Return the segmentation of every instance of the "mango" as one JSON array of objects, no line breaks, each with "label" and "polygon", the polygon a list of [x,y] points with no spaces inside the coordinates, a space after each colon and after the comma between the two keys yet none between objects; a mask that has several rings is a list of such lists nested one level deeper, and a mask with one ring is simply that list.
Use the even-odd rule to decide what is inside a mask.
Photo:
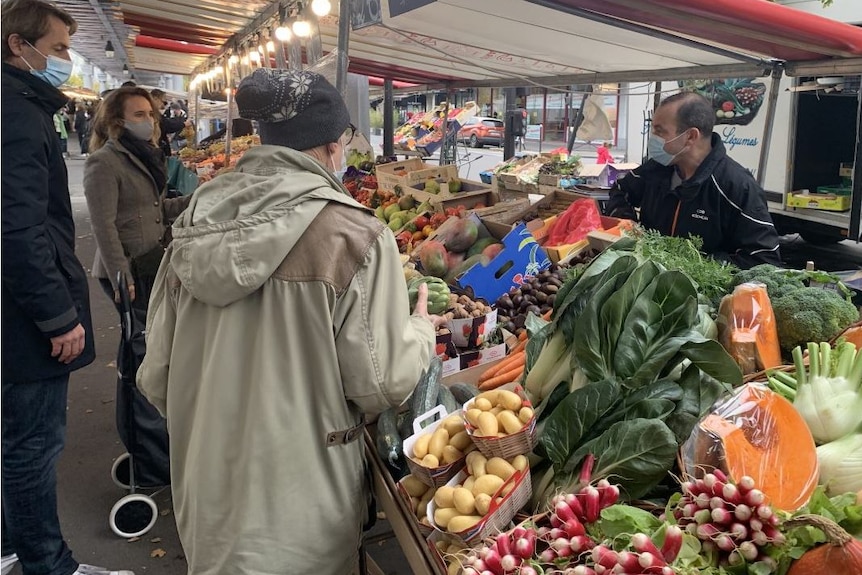
[{"label": "mango", "polygon": [[488,246],[481,252],[482,256],[486,258],[490,261],[494,258],[503,250],[504,246],[502,243],[496,243]]},{"label": "mango", "polygon": [[458,252],[464,252],[472,246],[476,242],[478,235],[478,227],[474,221],[467,219],[459,219],[451,225],[450,231],[447,235],[446,247],[451,251]]},{"label": "mango", "polygon": [[481,253],[485,248],[498,242],[495,238],[491,237],[479,238],[467,251],[466,255],[468,258]]},{"label": "mango", "polygon": [[444,277],[448,271],[447,260],[447,253],[445,248],[440,242],[433,241],[426,241],[422,246],[419,256],[420,262],[426,274],[435,277]]}]

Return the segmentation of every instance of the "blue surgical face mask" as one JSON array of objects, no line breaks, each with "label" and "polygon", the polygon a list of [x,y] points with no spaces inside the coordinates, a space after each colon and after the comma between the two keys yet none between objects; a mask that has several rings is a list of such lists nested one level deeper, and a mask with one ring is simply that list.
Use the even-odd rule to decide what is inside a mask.
[{"label": "blue surgical face mask", "polygon": [[333,174],[339,181],[343,181],[343,178],[347,170],[346,149],[342,145],[342,155],[341,162],[340,166],[336,166],[333,160]]},{"label": "blue surgical face mask", "polygon": [[673,139],[667,140],[655,134],[650,134],[648,141],[648,150],[647,148],[648,157],[662,165],[669,166],[677,156],[681,154],[686,149],[684,148],[675,154],[670,154],[665,150],[665,146],[683,136],[686,133],[684,132]]},{"label": "blue surgical face mask", "polygon": [[46,58],[46,68],[43,70],[38,70],[32,67],[23,56],[21,58],[30,69],[31,74],[32,74],[49,84],[57,88],[64,84],[70,77],[73,69],[73,62],[53,55],[45,56],[28,41],[25,40],[29,46],[42,56]]}]

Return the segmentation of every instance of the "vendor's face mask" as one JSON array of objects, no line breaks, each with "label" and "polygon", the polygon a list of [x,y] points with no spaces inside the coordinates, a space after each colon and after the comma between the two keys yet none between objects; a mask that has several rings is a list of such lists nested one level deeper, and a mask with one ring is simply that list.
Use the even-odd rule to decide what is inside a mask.
[{"label": "vendor's face mask", "polygon": [[671,165],[676,158],[686,150],[686,146],[676,153],[672,154],[666,151],[666,145],[671,143],[684,136],[686,132],[683,133],[669,140],[667,140],[655,134],[650,134],[648,142],[648,157],[662,165],[667,166]]}]

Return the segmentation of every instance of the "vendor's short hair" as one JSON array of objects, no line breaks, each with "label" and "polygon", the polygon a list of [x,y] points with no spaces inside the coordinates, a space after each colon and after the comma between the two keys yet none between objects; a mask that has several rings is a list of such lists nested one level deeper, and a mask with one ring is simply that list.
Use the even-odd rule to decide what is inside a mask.
[{"label": "vendor's short hair", "polygon": [[665,98],[658,107],[670,104],[679,103],[676,113],[677,134],[696,127],[704,138],[710,138],[715,125],[715,112],[711,103],[708,99],[694,92],[681,92]]},{"label": "vendor's short hair", "polygon": [[39,0],[5,0],[2,4],[2,11],[0,11],[0,20],[2,20],[2,49],[0,49],[0,55],[4,61],[10,58],[14,55],[9,47],[9,37],[13,34],[17,34],[22,38],[33,44],[46,35],[50,28],[50,17],[54,17],[62,21],[69,29],[69,34],[73,35],[77,29],[77,24],[73,17],[60,8],[50,3]]}]

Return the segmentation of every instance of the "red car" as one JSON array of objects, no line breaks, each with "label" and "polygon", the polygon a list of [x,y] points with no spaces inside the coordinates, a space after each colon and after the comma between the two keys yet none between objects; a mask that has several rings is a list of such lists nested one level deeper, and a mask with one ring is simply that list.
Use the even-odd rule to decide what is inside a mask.
[{"label": "red car", "polygon": [[502,146],[505,128],[503,120],[495,118],[477,116],[469,119],[463,127],[458,131],[458,139],[467,143],[474,148],[479,148],[486,145]]}]

